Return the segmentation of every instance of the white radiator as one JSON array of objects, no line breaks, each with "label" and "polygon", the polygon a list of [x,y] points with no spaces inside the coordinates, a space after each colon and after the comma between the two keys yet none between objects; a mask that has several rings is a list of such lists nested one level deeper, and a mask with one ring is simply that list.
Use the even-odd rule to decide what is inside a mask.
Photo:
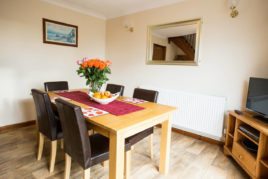
[{"label": "white radiator", "polygon": [[226,97],[207,96],[207,95],[194,94],[178,91],[173,90],[169,90],[147,86],[139,86],[142,88],[157,90],[159,92],[158,103],[165,104],[177,107],[177,111],[174,114],[172,121],[172,126],[179,129],[194,133],[217,140],[221,139],[223,135],[223,130],[224,116]]}]

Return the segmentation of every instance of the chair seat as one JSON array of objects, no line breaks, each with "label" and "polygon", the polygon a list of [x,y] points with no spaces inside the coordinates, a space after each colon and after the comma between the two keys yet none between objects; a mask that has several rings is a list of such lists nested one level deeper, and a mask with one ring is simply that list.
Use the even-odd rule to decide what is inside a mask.
[{"label": "chair seat", "polygon": [[[109,159],[109,139],[106,137],[99,134],[96,134],[89,136],[89,138],[91,146],[91,166],[95,165],[101,162],[105,161]],[[129,142],[125,144],[125,151],[130,150],[131,145],[130,144]]]},{"label": "chair seat", "polygon": [[130,143],[131,146],[142,140],[144,138],[152,134],[153,134],[153,127],[150,128],[145,130],[134,135],[129,137],[126,139],[126,143]]}]

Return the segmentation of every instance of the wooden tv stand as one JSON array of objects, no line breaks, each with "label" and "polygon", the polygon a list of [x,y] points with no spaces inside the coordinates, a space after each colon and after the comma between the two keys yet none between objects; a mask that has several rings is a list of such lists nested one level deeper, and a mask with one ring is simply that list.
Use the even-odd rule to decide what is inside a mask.
[{"label": "wooden tv stand", "polygon": [[[224,154],[233,157],[240,166],[249,174],[251,178],[268,178],[268,123],[262,121],[258,119],[253,118],[250,114],[245,112],[241,115],[239,115],[232,111],[233,112],[229,112],[227,127],[226,138],[224,149]],[[259,142],[255,140],[245,133],[239,129],[239,125],[246,125],[250,126],[260,132]],[[245,147],[242,142],[244,139],[248,139],[256,145],[258,146],[257,153],[252,152]]]}]

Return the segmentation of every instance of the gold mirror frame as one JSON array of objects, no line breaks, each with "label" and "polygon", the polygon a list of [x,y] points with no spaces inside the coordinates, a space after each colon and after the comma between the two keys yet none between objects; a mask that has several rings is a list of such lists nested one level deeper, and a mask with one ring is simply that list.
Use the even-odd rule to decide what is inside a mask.
[{"label": "gold mirror frame", "polygon": [[[146,64],[153,65],[188,65],[197,66],[199,63],[199,58],[198,60],[199,54],[200,32],[201,28],[201,20],[200,18],[198,19],[189,20],[185,21],[182,21],[170,23],[165,24],[155,25],[148,26],[147,35],[147,49],[146,60]],[[166,61],[166,59],[162,60],[153,60],[153,48],[152,35],[154,30],[165,29],[172,27],[188,26],[186,25],[188,25],[196,25],[196,28],[195,33],[196,31],[195,40],[195,51],[194,58],[192,61],[186,60],[172,60]]]}]

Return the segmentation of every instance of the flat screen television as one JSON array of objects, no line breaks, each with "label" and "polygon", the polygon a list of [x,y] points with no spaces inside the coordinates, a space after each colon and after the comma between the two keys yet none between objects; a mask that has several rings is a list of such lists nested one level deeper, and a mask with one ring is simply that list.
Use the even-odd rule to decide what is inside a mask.
[{"label": "flat screen television", "polygon": [[247,97],[246,108],[256,113],[257,114],[256,118],[258,116],[268,120],[268,79],[258,78],[251,77],[249,81],[248,95]]}]

